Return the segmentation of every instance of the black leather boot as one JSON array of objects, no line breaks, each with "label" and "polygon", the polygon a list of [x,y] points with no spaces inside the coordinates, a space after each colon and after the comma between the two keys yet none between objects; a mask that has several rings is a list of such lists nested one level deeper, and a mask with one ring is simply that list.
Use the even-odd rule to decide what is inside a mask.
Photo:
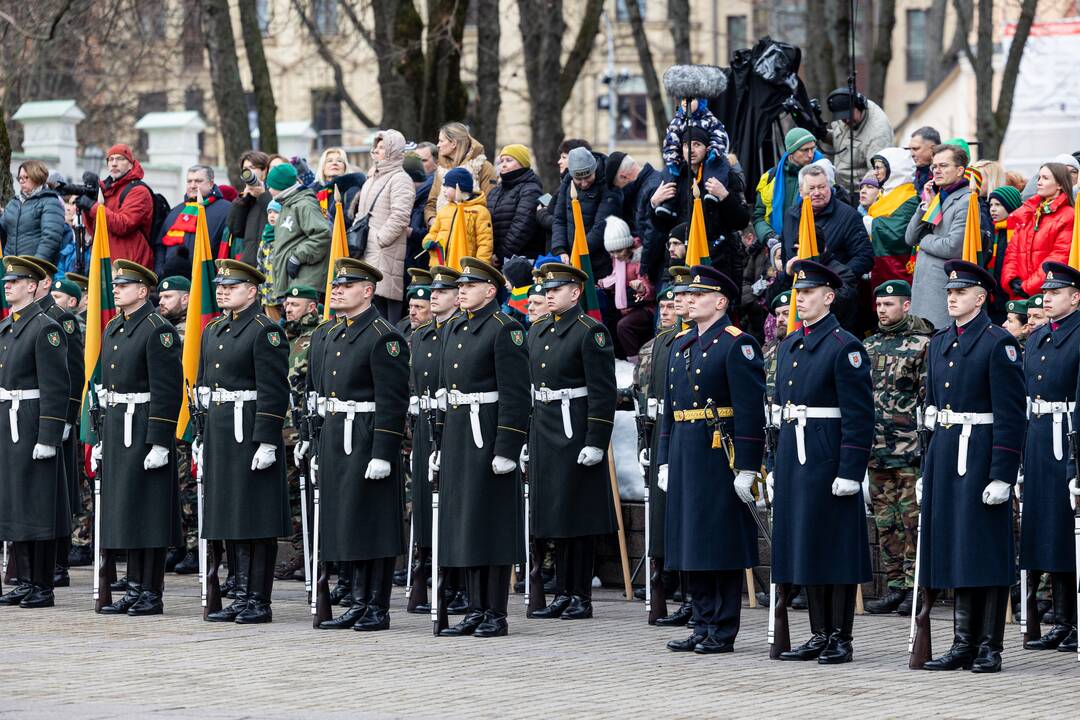
[{"label": "black leather boot", "polygon": [[337,617],[320,623],[320,629],[349,629],[355,626],[363,617],[368,609],[367,603],[368,563],[361,561],[349,563],[351,570],[348,582],[352,595],[352,601],[347,610]]},{"label": "black leather boot", "polygon": [[367,561],[371,572],[368,583],[367,600],[368,605],[367,612],[356,624],[353,629],[357,631],[376,631],[387,630],[390,626],[389,607],[391,594],[393,586],[393,576],[396,557],[385,558]]},{"label": "black leather boot", "polygon": [[459,615],[466,614],[469,610],[470,605],[469,601],[469,597],[466,591],[462,590],[458,590],[447,606],[447,612],[451,615]]},{"label": "black leather boot", "polygon": [[971,669],[976,651],[973,616],[975,590],[970,588],[956,588],[954,595],[954,643],[946,654],[925,662],[922,669],[933,671],[948,671],[962,669]]},{"label": "black leather boot", "polygon": [[32,571],[30,557],[30,542],[15,541],[11,543],[11,557],[9,561],[9,571],[14,571],[15,586],[6,593],[0,596],[0,605],[17,606],[20,602],[34,590],[31,580]]},{"label": "black leather boot", "polygon": [[[246,582],[238,582],[235,571],[236,566],[243,564],[247,569],[250,563],[250,554],[247,555],[247,560],[245,561],[237,555],[237,545],[247,545],[247,543],[240,541],[225,541],[225,556],[227,564],[227,569],[226,580],[221,586],[221,591],[222,597],[237,599],[237,593],[238,589],[243,590]],[[248,553],[250,553],[250,547],[248,547]]]},{"label": "black leather boot", "polygon": [[1001,654],[1003,647],[1005,616],[1005,607],[1008,596],[1008,587],[991,587],[983,589],[984,604],[982,614],[982,629],[980,635],[978,653],[972,665],[972,673],[999,673],[1002,665]]},{"label": "black leather boot", "polygon": [[199,572],[199,562],[197,550],[188,550],[180,561],[173,567],[173,572],[180,575],[195,574]]},{"label": "black leather boot", "polygon": [[806,594],[811,631],[810,639],[798,647],[780,654],[779,659],[787,661],[808,661],[817,659],[828,643],[827,624],[827,618],[829,610],[826,606],[825,586],[816,585],[803,587]]},{"label": "black leather boot", "polygon": [[163,595],[166,554],[166,548],[155,548],[142,551],[143,560],[142,577],[142,591],[138,600],[126,613],[130,616],[137,617],[163,614]]},{"label": "black leather boot", "polygon": [[439,636],[464,636],[474,634],[476,630],[484,621],[485,617],[483,611],[479,609],[470,609],[464,616],[460,622],[439,632]]},{"label": "black leather boot", "polygon": [[19,602],[19,608],[45,608],[54,606],[53,579],[55,566],[56,548],[56,539],[41,541],[34,541],[31,545],[31,582],[34,589]]},{"label": "black leather boot", "polygon": [[330,603],[332,606],[341,605],[347,606],[351,605],[353,595],[351,581],[352,574],[351,563],[345,562],[338,562],[338,576],[336,585],[331,589],[330,596]]},{"label": "black leather boot", "polygon": [[658,618],[655,624],[659,626],[681,627],[687,625],[693,616],[692,604],[689,602],[683,602],[675,612],[663,617]]},{"label": "black leather boot", "polygon": [[69,550],[68,567],[78,567],[91,566],[93,563],[93,552],[90,545],[83,545],[81,546],[74,546]]},{"label": "black leather boot", "polygon": [[905,595],[903,600],[897,608],[896,613],[901,616],[908,617],[912,613],[914,605],[914,593],[913,588],[909,588],[904,591]]},{"label": "black leather boot", "polygon": [[593,607],[591,602],[591,598],[578,595],[572,596],[570,604],[562,614],[560,618],[569,620],[584,619],[588,619],[593,617]]},{"label": "black leather boot", "polygon": [[909,591],[901,589],[891,589],[880,598],[865,603],[865,612],[869,614],[890,614],[896,612],[907,596]]},{"label": "black leather boot", "polygon": [[832,586],[830,609],[829,614],[831,628],[827,644],[818,657],[818,664],[841,664],[853,661],[852,635],[857,585],[836,585]]},{"label": "black leather boot", "polygon": [[797,586],[793,586],[790,594],[789,592],[789,606],[791,609],[802,610],[808,608],[809,601],[809,597],[805,587]]},{"label": "black leather boot", "polygon": [[506,613],[494,610],[486,610],[483,616],[483,620],[476,628],[473,634],[477,637],[496,637],[508,635],[508,625],[506,617]]},{"label": "black leather boot", "polygon": [[248,601],[245,607],[236,617],[235,622],[239,624],[262,624],[272,622],[271,597],[273,581],[273,571],[276,563],[277,547],[277,539],[263,539],[252,543],[252,551],[251,572],[248,585]]},{"label": "black leather boot", "polygon": [[[1051,586],[1052,590],[1053,614],[1057,622],[1049,631],[1041,637],[1024,643],[1024,648],[1032,650],[1046,650],[1058,648],[1074,629],[1069,623],[1068,598],[1072,598],[1072,604],[1076,603],[1075,580],[1075,575],[1066,575],[1062,573],[1051,573]],[[1073,587],[1069,587],[1066,582],[1070,576],[1073,580]]]},{"label": "black leather boot", "polygon": [[220,610],[207,615],[206,620],[213,622],[234,622],[239,614],[245,609],[248,601],[247,589],[249,584],[249,576],[251,569],[251,552],[252,544],[248,542],[229,541],[226,546],[229,550],[231,567],[230,572],[234,580],[234,601]]},{"label": "black leather boot", "polygon": [[123,596],[117,599],[113,603],[103,606],[100,611],[100,614],[109,615],[114,615],[127,614],[130,609],[137,603],[142,593],[142,587],[138,582],[129,582],[127,588]]},{"label": "black leather boot", "polygon": [[527,614],[527,617],[538,619],[552,619],[561,617],[571,604],[572,600],[571,596],[564,594],[562,595],[557,595],[548,606]]},{"label": "black leather boot", "polygon": [[706,640],[707,635],[695,633],[683,640],[674,640],[670,641],[665,645],[668,649],[674,652],[693,652],[697,645]]},{"label": "black leather boot", "polygon": [[69,587],[70,583],[69,568],[68,564],[71,545],[71,536],[69,534],[56,540],[56,555],[54,568],[53,587]]},{"label": "black leather boot", "polygon": [[175,547],[169,549],[166,556],[165,567],[165,572],[168,573],[174,572],[176,565],[180,563],[184,558],[186,554],[186,549],[182,547],[176,548]]},{"label": "black leather boot", "polygon": [[[1058,647],[1058,652],[1077,652],[1077,595],[1075,591],[1077,587],[1077,577],[1075,573],[1061,573],[1064,587],[1061,594],[1062,602],[1062,611],[1071,631]],[[1055,592],[1055,598],[1059,593]]]}]

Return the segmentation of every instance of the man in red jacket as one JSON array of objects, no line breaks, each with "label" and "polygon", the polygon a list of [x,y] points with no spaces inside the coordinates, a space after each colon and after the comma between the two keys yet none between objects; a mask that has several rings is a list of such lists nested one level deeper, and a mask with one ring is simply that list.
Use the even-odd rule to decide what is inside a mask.
[{"label": "man in red jacket", "polygon": [[[116,144],[109,149],[107,155],[108,177],[100,182],[105,204],[105,215],[109,232],[109,247],[112,260],[127,259],[146,267],[153,266],[153,255],[149,242],[149,237],[153,220],[153,200],[151,191],[142,181],[144,174],[143,168],[135,158],[130,147],[125,144]],[[94,232],[97,203],[90,198],[83,196],[76,202],[84,213],[86,226],[90,235]]]}]

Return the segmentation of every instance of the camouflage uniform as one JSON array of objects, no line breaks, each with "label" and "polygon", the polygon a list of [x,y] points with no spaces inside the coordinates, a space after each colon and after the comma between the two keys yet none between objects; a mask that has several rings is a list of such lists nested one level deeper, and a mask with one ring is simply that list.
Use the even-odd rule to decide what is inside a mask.
[{"label": "camouflage uniform", "polygon": [[[313,331],[321,323],[321,316],[317,313],[309,313],[297,321],[286,321],[284,327],[286,336],[290,343],[288,379],[290,388],[304,388],[307,380],[309,348]],[[300,489],[299,484],[299,470],[294,463],[288,462],[288,480],[293,532],[291,541],[294,550],[301,558],[303,550]],[[291,413],[286,418],[283,431],[287,457],[291,460],[292,449],[298,440],[298,434],[292,423]],[[311,500],[309,492],[309,504]]]},{"label": "camouflage uniform", "polygon": [[916,316],[909,316],[895,326],[881,328],[864,342],[871,362],[875,404],[875,437],[868,469],[872,509],[878,534],[882,566],[885,572],[889,590],[904,590],[912,587],[919,510],[915,498],[915,484],[919,474],[916,456],[916,425],[915,410],[926,375],[926,353],[934,328],[926,321]]},{"label": "camouflage uniform", "polygon": [[776,338],[762,346],[763,363],[766,376],[766,393],[771,404],[775,398],[775,385],[777,358],[777,352],[783,338]]}]

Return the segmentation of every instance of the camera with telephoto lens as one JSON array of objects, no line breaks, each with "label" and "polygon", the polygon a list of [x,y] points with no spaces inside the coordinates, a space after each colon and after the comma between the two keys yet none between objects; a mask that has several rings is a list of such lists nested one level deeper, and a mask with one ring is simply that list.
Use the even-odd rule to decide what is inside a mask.
[{"label": "camera with telephoto lens", "polygon": [[244,168],[241,173],[241,180],[248,186],[252,186],[252,187],[261,185],[261,181],[254,171],[248,168]]},{"label": "camera with telephoto lens", "polygon": [[85,196],[94,199],[98,197],[99,184],[99,180],[98,176],[88,171],[83,173],[82,178],[82,184],[70,183],[59,183],[55,185],[53,189],[62,197],[73,196]]}]

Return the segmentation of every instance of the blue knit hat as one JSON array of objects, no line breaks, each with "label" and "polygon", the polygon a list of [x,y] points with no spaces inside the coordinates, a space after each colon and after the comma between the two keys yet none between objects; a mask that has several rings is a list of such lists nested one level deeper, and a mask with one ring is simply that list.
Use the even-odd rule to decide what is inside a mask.
[{"label": "blue knit hat", "polygon": [[467,194],[473,192],[473,179],[471,174],[465,169],[461,167],[455,167],[446,173],[443,180],[443,187],[456,187]]}]

